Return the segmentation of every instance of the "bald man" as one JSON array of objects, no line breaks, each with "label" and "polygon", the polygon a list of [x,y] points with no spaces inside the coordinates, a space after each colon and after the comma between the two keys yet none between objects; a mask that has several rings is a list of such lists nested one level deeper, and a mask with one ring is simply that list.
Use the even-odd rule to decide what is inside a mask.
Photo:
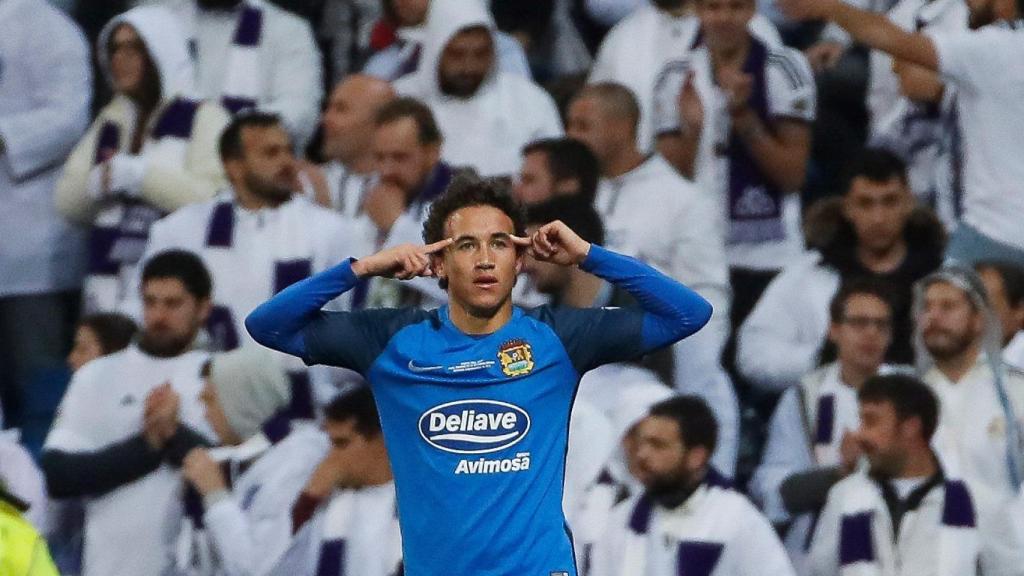
[{"label": "bald man", "polygon": [[721,366],[720,357],[728,332],[730,297],[722,228],[715,219],[720,218],[710,197],[680,175],[659,155],[645,156],[637,146],[637,137],[640,109],[633,93],[623,85],[606,82],[586,86],[570,104],[567,134],[587,144],[600,162],[602,178],[599,184],[595,204],[605,224],[607,246],[616,251],[636,257],[694,288],[714,306],[713,319],[700,333],[673,347],[672,366],[665,375],[661,366],[652,366],[673,381],[680,392],[703,396],[715,412],[720,428],[720,440],[714,456],[714,466],[730,476],[735,467],[738,426],[738,408],[731,381]]},{"label": "bald man", "polygon": [[372,143],[375,126],[375,116],[380,108],[395,98],[395,94],[388,82],[368,75],[354,74],[337,84],[331,93],[321,121],[323,130],[322,154],[327,162],[322,166],[325,185],[318,190],[317,201],[340,212],[347,217],[357,219],[360,215],[365,194],[371,189],[375,170]]}]

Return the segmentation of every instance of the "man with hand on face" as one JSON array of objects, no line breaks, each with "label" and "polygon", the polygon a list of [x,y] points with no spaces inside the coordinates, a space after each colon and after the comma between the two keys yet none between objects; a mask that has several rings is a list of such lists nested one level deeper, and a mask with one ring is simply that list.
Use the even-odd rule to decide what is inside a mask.
[{"label": "man with hand on face", "polygon": [[291,576],[295,574],[318,574],[328,576],[401,576],[401,537],[397,520],[394,483],[375,402],[370,389],[363,387],[340,395],[325,407],[323,427],[331,443],[330,452],[319,463],[293,507],[291,513],[293,539],[287,554],[270,574],[277,576]]},{"label": "man with hand on face", "polygon": [[[295,355],[311,365],[323,363],[356,369],[366,377],[376,397],[396,484],[406,572],[409,576],[493,574],[577,574],[562,508],[562,487],[569,413],[580,375],[601,364],[630,359],[672,343],[700,329],[710,317],[712,307],[696,293],[640,262],[585,242],[560,221],[543,225],[528,239],[520,209],[503,185],[492,180],[459,179],[433,204],[424,228],[425,245],[403,245],[345,263],[285,290],[252,313],[246,325],[258,343]],[[565,266],[576,265],[630,292],[642,307],[626,309],[517,308],[511,304],[511,293],[527,249],[536,258]],[[448,292],[448,304],[438,309],[387,309],[342,313],[323,312],[321,307],[365,278],[380,275],[406,279],[423,275],[436,276]]]},{"label": "man with hand on face", "polygon": [[995,258],[1024,265],[1024,197],[1020,184],[1024,177],[1024,167],[1017,153],[1024,145],[1024,68],[1020,65],[1024,52],[1023,34],[1016,23],[1023,15],[1018,0],[967,0],[970,30],[913,32],[904,31],[883,16],[858,9],[840,0],[779,0],[780,9],[797,20],[832,20],[850,33],[854,41],[887,53],[899,60],[939,73],[942,80],[957,89],[957,112],[962,134],[963,169],[964,213],[947,250],[946,257],[969,265],[983,258]]},{"label": "man with hand on face", "polygon": [[211,279],[200,259],[185,251],[167,251],[152,257],[142,269],[143,328],[137,342],[123,351],[96,359],[75,372],[44,446],[42,462],[49,493],[54,498],[86,497],[83,576],[160,576],[170,565],[173,543],[169,537],[181,520],[180,475],[163,460],[181,461],[180,447],[203,441],[194,430],[206,430],[198,403],[202,382],[199,374],[208,354],[194,349],[196,339],[210,312]]},{"label": "man with hand on face", "polygon": [[778,538],[770,524],[743,494],[733,490],[726,479],[709,464],[716,440],[717,428],[713,414],[704,401],[694,396],[678,396],[655,404],[634,431],[636,474],[644,486],[644,492],[619,505],[595,550],[591,576],[670,576],[680,574],[747,576],[763,575],[794,576],[794,571]]},{"label": "man with hand on face", "polygon": [[943,468],[930,444],[939,419],[939,401],[926,384],[908,375],[875,376],[867,380],[858,392],[861,425],[856,436],[870,466],[846,478],[830,490],[827,504],[819,517],[809,555],[808,574],[813,576],[886,575],[971,576],[978,574],[1021,574],[1020,544],[1016,541],[1006,513],[993,506],[983,494]]},{"label": "man with hand on face", "polygon": [[[298,187],[296,163],[289,137],[277,115],[251,111],[238,114],[220,137],[220,155],[231,186],[210,201],[186,206],[154,224],[146,250],[146,256],[171,248],[186,249],[200,255],[214,278],[213,308],[208,326],[212,349],[218,351],[231,350],[249,341],[242,322],[245,316],[264,300],[289,285],[339,263],[349,251],[362,246],[341,216],[296,194]],[[291,417],[312,418],[315,403],[325,402],[333,389],[326,372],[311,372],[300,362],[280,357],[293,382]],[[346,300],[334,304],[346,307]]]},{"label": "man with hand on face", "polygon": [[557,108],[551,97],[529,79],[500,70],[496,63],[493,19],[480,0],[435,1],[428,17],[422,55],[417,72],[395,82],[395,88],[401,94],[419,98],[432,109],[445,141],[441,156],[453,165],[471,167],[484,176],[512,175],[517,172],[519,164],[518,152],[525,144],[540,138],[561,136],[563,131]]}]

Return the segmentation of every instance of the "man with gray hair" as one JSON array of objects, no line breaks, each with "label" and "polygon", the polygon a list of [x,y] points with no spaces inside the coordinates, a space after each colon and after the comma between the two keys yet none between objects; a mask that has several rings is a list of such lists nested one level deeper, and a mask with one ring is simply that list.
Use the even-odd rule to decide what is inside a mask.
[{"label": "man with gray hair", "polygon": [[933,442],[945,468],[986,487],[997,495],[1007,498],[1017,494],[1021,486],[1022,470],[1021,418],[1024,414],[1024,373],[1005,364],[1001,358],[1001,332],[992,312],[984,285],[973,271],[958,267],[946,267],[922,279],[915,288],[915,309],[917,358],[922,379],[934,390],[941,403],[941,420]]}]

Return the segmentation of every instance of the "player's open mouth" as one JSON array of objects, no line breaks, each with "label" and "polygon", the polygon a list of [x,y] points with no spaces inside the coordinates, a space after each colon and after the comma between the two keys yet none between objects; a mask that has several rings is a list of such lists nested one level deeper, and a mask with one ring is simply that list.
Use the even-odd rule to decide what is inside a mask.
[{"label": "player's open mouth", "polygon": [[493,276],[481,276],[474,279],[474,285],[483,288],[487,289],[492,288],[498,284],[497,278]]}]

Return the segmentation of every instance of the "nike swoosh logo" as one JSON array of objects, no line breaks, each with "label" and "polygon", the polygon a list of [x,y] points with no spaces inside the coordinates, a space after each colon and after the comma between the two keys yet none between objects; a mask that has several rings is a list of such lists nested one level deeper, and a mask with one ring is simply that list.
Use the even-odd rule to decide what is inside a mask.
[{"label": "nike swoosh logo", "polygon": [[443,369],[444,367],[440,365],[434,366],[416,366],[413,360],[410,360],[408,364],[408,368],[410,371],[420,373],[425,372],[429,372]]}]

